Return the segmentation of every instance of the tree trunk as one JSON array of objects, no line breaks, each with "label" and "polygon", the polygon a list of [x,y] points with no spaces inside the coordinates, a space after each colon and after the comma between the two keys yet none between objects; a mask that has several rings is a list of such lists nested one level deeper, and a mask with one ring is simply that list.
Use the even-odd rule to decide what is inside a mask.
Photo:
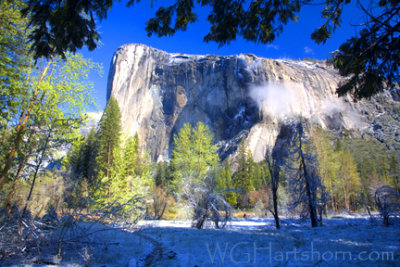
[{"label": "tree trunk", "polygon": [[369,204],[366,204],[366,206],[367,212],[370,218],[370,221],[373,221],[373,218],[371,213]]},{"label": "tree trunk", "polygon": [[162,209],[161,214],[160,212],[158,216],[157,214],[157,220],[161,220],[163,216],[163,214],[164,214],[166,209],[167,203],[165,202]]},{"label": "tree trunk", "polygon": [[207,215],[202,215],[204,216],[201,216],[198,220],[196,224],[196,228],[198,229],[202,229],[205,219],[206,221]]},{"label": "tree trunk", "polygon": [[275,221],[276,229],[280,229],[280,224],[278,210],[278,203],[277,188],[274,187],[272,191],[273,197],[273,207],[274,211],[273,214]]},{"label": "tree trunk", "polygon": [[19,223],[18,234],[20,235],[22,231],[22,221],[27,209],[29,201],[30,201],[31,197],[35,184],[37,176],[38,173],[44,158],[45,154],[47,150],[50,139],[52,132],[52,128],[50,128],[48,133],[46,139],[43,149],[41,152],[41,156],[40,156],[38,164],[36,166],[35,171],[32,182],[31,186],[25,205],[21,215]]},{"label": "tree trunk", "polygon": [[313,206],[312,194],[308,181],[306,181],[306,192],[308,201],[308,205],[309,209],[311,223],[312,227],[317,227],[318,225],[317,220],[317,216],[315,208],[314,204]]},{"label": "tree trunk", "polygon": [[271,211],[274,217],[276,229],[280,229],[280,225],[278,207],[278,198],[279,176],[279,167],[277,164],[276,159],[275,162],[272,156],[272,152],[270,155],[268,151],[267,150],[267,155],[266,157],[268,165],[268,169],[270,174],[271,180],[271,186],[273,205],[273,211]]},{"label": "tree trunk", "polygon": [[389,224],[389,215],[387,214],[386,213],[383,217],[383,225],[385,226],[389,226],[390,222]]},{"label": "tree trunk", "polygon": [[305,161],[305,157],[303,153],[302,140],[303,129],[301,125],[300,124],[299,131],[299,149],[301,162],[300,163],[300,167],[303,172],[305,183],[306,189],[306,193],[311,222],[312,227],[316,227],[318,226],[317,217],[316,211],[313,199],[313,193],[315,192],[311,192],[312,189],[310,188],[309,179],[311,179],[309,175],[310,175],[307,171],[307,169]]},{"label": "tree trunk", "polygon": [[[16,174],[16,176],[14,180],[12,188],[7,197],[5,206],[8,213],[10,213],[11,209],[11,204],[13,196],[14,197],[16,190],[17,185],[20,177],[25,167],[31,156],[33,150],[33,146],[30,146],[30,148],[24,160],[20,165]],[[27,141],[28,144],[31,143],[33,138],[34,134],[35,127],[34,127]]]},{"label": "tree trunk", "polygon": [[351,213],[350,209],[350,205],[348,197],[345,191],[344,194],[345,207],[348,212]]},{"label": "tree trunk", "polygon": [[331,202],[332,208],[332,212],[336,214],[336,207],[335,202],[335,198],[333,195]]},{"label": "tree trunk", "polygon": [[43,70],[37,84],[31,100],[26,110],[22,111],[16,128],[16,135],[14,140],[12,143],[11,150],[5,158],[5,163],[3,168],[0,174],[0,190],[2,189],[6,178],[10,169],[16,153],[19,148],[20,144],[23,139],[25,128],[31,114],[31,112],[39,94],[39,87],[45,76],[49,68],[52,63],[52,55],[47,64]]},{"label": "tree trunk", "polygon": [[25,164],[20,164],[19,168],[17,172],[17,174],[14,180],[12,188],[7,197],[5,206],[8,214],[10,214],[11,210],[12,198],[14,197],[16,190],[19,179],[20,176],[25,166]]}]

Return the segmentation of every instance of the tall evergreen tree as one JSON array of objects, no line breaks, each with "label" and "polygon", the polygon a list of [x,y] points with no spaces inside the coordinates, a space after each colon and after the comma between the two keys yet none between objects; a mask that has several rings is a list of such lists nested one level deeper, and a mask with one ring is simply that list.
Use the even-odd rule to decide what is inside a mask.
[{"label": "tall evergreen tree", "polygon": [[237,158],[238,168],[233,177],[233,184],[235,188],[242,191],[241,193],[237,193],[238,203],[241,208],[248,208],[250,203],[249,204],[247,193],[248,193],[254,190],[261,189],[266,182],[267,168],[268,168],[263,162],[259,163],[255,163],[252,154],[250,150],[246,150],[245,146],[244,139],[242,139],[239,145]]},{"label": "tall evergreen tree", "polygon": [[126,163],[126,171],[127,175],[134,175],[136,171],[138,163],[139,157],[139,140],[137,132],[132,138],[132,136],[127,139],[124,150],[124,160]]},{"label": "tall evergreen tree", "polygon": [[192,129],[192,146],[193,150],[192,151],[195,156],[194,163],[196,167],[200,180],[203,178],[207,171],[214,169],[219,163],[219,158],[217,152],[216,154],[217,146],[213,142],[213,137],[208,126],[200,122]]},{"label": "tall evergreen tree", "polygon": [[389,166],[390,164],[390,170],[391,184],[395,190],[397,190],[400,194],[400,174],[398,164],[398,162],[396,158],[396,154],[395,156],[394,152],[391,156]]},{"label": "tall evergreen tree", "polygon": [[237,160],[238,164],[238,168],[234,176],[234,182],[235,188],[240,189],[247,193],[247,192],[252,190],[254,189],[252,183],[251,171],[251,167],[249,161],[249,154],[246,150],[244,139],[242,139],[239,145]]},{"label": "tall evergreen tree", "polygon": [[70,168],[71,172],[71,176],[75,178],[80,178],[82,175],[81,164],[83,156],[83,150],[85,143],[84,137],[80,136],[72,143],[71,147],[68,152],[66,159],[66,163],[69,168]]},{"label": "tall evergreen tree", "polygon": [[183,178],[189,178],[197,180],[203,180],[207,172],[215,169],[219,163],[219,158],[217,152],[217,147],[213,143],[213,138],[208,127],[199,121],[194,129],[190,124],[185,124],[183,127],[174,138],[174,149],[172,154],[171,165],[173,165],[175,182],[177,184],[181,183]]},{"label": "tall evergreen tree", "polygon": [[222,169],[216,179],[216,190],[218,191],[222,191],[227,189],[229,190],[227,191],[224,192],[223,195],[225,199],[230,205],[235,206],[237,203],[236,194],[232,191],[228,189],[234,189],[234,187],[232,179],[232,174],[231,167],[229,163],[230,159],[228,157],[225,161],[224,167]]},{"label": "tall evergreen tree", "polygon": [[83,154],[84,154],[83,161],[83,176],[87,178],[89,183],[92,184],[95,178],[96,164],[97,149],[96,144],[96,133],[94,128],[92,128],[86,138],[85,143]]},{"label": "tall evergreen tree", "polygon": [[[388,167],[386,161],[383,157],[387,155],[387,149],[385,145],[374,139],[368,140],[357,138],[346,138],[341,142],[343,143],[341,151],[348,150],[351,154],[357,166],[357,170],[359,174],[361,183],[361,186],[358,191],[363,193],[366,204],[372,206],[375,201],[374,199],[375,191],[378,185],[384,184],[383,178],[387,178]],[[373,176],[375,180],[371,180],[371,174],[377,174]],[[376,188],[373,190],[370,188]]]},{"label": "tall evergreen tree", "polygon": [[357,167],[352,156],[350,152],[346,150],[344,150],[339,153],[338,158],[339,167],[338,172],[338,176],[340,180],[338,186],[340,190],[346,210],[351,212],[351,202],[355,200],[358,196],[358,193],[360,193],[359,189],[361,185],[359,173],[357,171]]},{"label": "tall evergreen tree", "polygon": [[99,128],[97,134],[97,142],[98,150],[96,162],[97,162],[97,175],[100,177],[110,177],[114,161],[114,151],[118,151],[120,145],[121,123],[121,115],[119,107],[117,102],[112,96],[108,102],[101,119],[99,123]]},{"label": "tall evergreen tree", "polygon": [[174,149],[172,153],[171,163],[171,167],[173,171],[174,183],[178,184],[183,178],[183,177],[191,175],[194,170],[193,163],[194,165],[194,158],[192,146],[192,128],[191,124],[184,124],[184,126],[179,130],[178,134],[174,136]]},{"label": "tall evergreen tree", "polygon": [[78,139],[73,144],[69,152],[68,160],[68,164],[70,167],[74,178],[79,179],[86,178],[89,182],[93,181],[95,176],[96,158],[96,133],[94,128],[92,128],[86,138],[82,137]]},{"label": "tall evergreen tree", "polygon": [[[213,138],[207,126],[199,121],[193,129],[190,124],[185,124],[174,138],[174,148],[171,161],[173,168],[175,181],[174,181],[176,192],[184,198],[193,210],[193,225],[199,229],[203,227],[205,221],[210,215],[218,228],[222,220],[226,222],[230,215],[231,206],[218,194],[215,194],[216,184],[217,168],[219,164],[219,158],[217,152],[217,147],[213,143]],[[223,219],[219,210],[224,210]]]},{"label": "tall evergreen tree", "polygon": [[383,181],[385,184],[389,184],[391,183],[390,170],[390,160],[386,154],[387,153],[382,153],[379,158],[379,164],[381,167],[381,171],[380,176],[381,176]]},{"label": "tall evergreen tree", "polygon": [[168,179],[168,162],[158,162],[157,164],[155,173],[153,178],[155,186],[165,189],[167,187]]},{"label": "tall evergreen tree", "polygon": [[[338,173],[339,164],[337,158],[339,152],[335,152],[329,136],[321,129],[314,127],[312,135],[312,141],[317,153],[318,165],[318,173],[321,178],[321,182],[325,187],[327,192],[331,197],[331,202],[332,210],[336,211],[338,196],[340,190],[338,185],[339,181],[337,173]],[[336,151],[342,151],[342,146],[339,138],[336,142],[335,146]]]},{"label": "tall evergreen tree", "polygon": [[[136,162],[136,158],[126,157],[132,152],[132,148],[137,146],[131,141],[126,141],[124,147],[119,146],[115,146],[113,153],[113,162],[109,177],[104,177],[96,191],[96,196],[100,203],[105,203],[114,207],[117,207],[122,212],[120,216],[128,217],[128,219],[137,219],[144,213],[145,207],[145,198],[152,186],[152,182],[150,172],[149,154],[143,153],[142,158],[139,162]],[[132,166],[132,160],[136,163],[136,168],[141,170],[140,172],[131,170],[129,166]],[[141,152],[137,151],[138,154],[133,156],[138,156]],[[129,139],[134,140],[134,138],[127,138]]]}]

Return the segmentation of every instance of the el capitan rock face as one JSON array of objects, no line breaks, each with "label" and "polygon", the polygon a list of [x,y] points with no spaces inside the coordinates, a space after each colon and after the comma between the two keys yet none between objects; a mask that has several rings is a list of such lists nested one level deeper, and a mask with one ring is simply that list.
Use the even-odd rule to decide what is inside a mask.
[{"label": "el capitan rock face", "polygon": [[240,139],[244,137],[248,147],[252,152],[256,161],[262,160],[268,147],[273,146],[279,131],[279,123],[289,117],[300,115],[325,128],[336,131],[351,130],[360,134],[367,133],[397,149],[400,140],[399,119],[400,104],[396,98],[397,94],[387,92],[370,101],[360,101],[356,103],[349,97],[339,98],[335,95],[335,91],[342,78],[329,66],[322,62],[317,62],[267,59],[249,55],[228,56],[171,54],[139,44],[122,45],[113,56],[109,75],[107,98],[113,96],[118,102],[121,109],[123,130],[129,135],[138,132],[141,143],[145,145],[154,160],[167,160],[172,152],[173,135],[187,122],[194,124],[198,121],[207,123],[221,147],[220,152],[223,157],[234,152]]}]

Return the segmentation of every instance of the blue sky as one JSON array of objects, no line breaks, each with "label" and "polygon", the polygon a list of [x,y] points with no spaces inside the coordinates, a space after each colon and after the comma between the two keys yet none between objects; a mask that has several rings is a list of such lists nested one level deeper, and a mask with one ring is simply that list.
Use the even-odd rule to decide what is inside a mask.
[{"label": "blue sky", "polygon": [[356,35],[359,29],[353,26],[362,23],[362,13],[353,5],[348,5],[344,10],[342,18],[342,25],[325,44],[318,45],[311,40],[310,36],[313,31],[324,22],[320,14],[322,6],[307,6],[302,8],[298,22],[288,24],[281,35],[271,44],[257,44],[239,39],[219,49],[217,43],[205,43],[201,40],[208,33],[210,25],[206,20],[208,13],[206,8],[197,8],[198,21],[188,27],[187,32],[179,32],[173,36],[160,38],[156,36],[148,37],[145,28],[145,22],[153,16],[159,4],[166,1],[155,1],[152,9],[149,1],[142,1],[129,8],[125,7],[124,3],[114,1],[113,9],[109,13],[106,19],[99,23],[98,27],[101,34],[101,46],[93,51],[81,50],[84,56],[102,64],[103,68],[103,76],[91,75],[95,88],[94,96],[97,104],[96,110],[103,110],[106,103],[107,80],[109,67],[113,54],[120,45],[131,43],[140,43],[169,52],[179,53],[229,55],[244,53],[251,53],[261,57],[274,58],[286,58],[299,59],[306,58],[325,59],[329,56],[329,52],[336,50],[340,44],[352,36]]}]

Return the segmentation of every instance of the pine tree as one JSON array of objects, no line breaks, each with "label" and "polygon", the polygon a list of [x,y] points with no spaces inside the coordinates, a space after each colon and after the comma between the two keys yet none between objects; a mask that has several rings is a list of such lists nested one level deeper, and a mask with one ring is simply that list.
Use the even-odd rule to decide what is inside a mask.
[{"label": "pine tree", "polygon": [[[228,190],[234,188],[232,180],[232,173],[231,168],[229,163],[229,159],[228,157],[225,161],[224,167],[221,171],[216,180],[216,191],[222,191],[228,189]],[[223,193],[223,195],[225,199],[230,205],[235,206],[237,203],[236,194],[231,191],[227,191]]]},{"label": "pine tree", "polygon": [[207,126],[199,121],[194,129],[190,124],[185,124],[183,127],[174,138],[174,149],[172,155],[171,164],[174,170],[173,174],[176,184],[180,184],[183,178],[188,178],[198,180],[203,180],[207,172],[214,170],[219,165],[219,158],[217,152],[217,147],[213,143],[213,138]]},{"label": "pine tree", "polygon": [[108,194],[98,194],[103,197],[101,200],[114,206],[120,207],[122,212],[121,216],[126,216],[130,219],[136,219],[143,214],[145,205],[145,199],[152,185],[149,166],[147,160],[139,163],[148,165],[144,166],[138,166],[142,171],[142,173],[138,174],[134,172],[129,172],[129,168],[127,168],[131,163],[131,159],[126,157],[128,151],[132,150],[128,141],[123,148],[117,146],[114,150],[114,160],[109,179],[103,185],[108,189]]},{"label": "pine tree", "polygon": [[85,140],[83,136],[79,136],[72,144],[70,149],[68,152],[66,161],[71,171],[71,176],[76,180],[77,180],[83,176],[82,173],[82,167],[81,163],[83,158],[83,153],[85,144]]},{"label": "pine tree", "polygon": [[142,151],[139,151],[139,153],[136,168],[135,172],[138,177],[146,177],[146,180],[151,180],[151,157],[148,151],[146,150]]},{"label": "pine tree", "polygon": [[381,153],[379,163],[380,161],[381,171],[380,176],[381,176],[384,183],[386,184],[390,184],[391,180],[390,173],[390,166],[388,162],[388,158],[386,154],[382,154]]},{"label": "pine tree", "polygon": [[71,168],[72,174],[75,179],[80,179],[84,178],[88,179],[89,183],[93,182],[95,175],[95,170],[96,164],[95,160],[96,156],[96,135],[95,130],[93,127],[86,138],[81,137],[76,140],[73,144],[68,157],[68,164]]},{"label": "pine tree", "polygon": [[73,182],[71,195],[72,199],[70,199],[69,204],[83,208],[88,206],[87,196],[89,198],[89,193],[93,188],[95,180],[96,160],[96,136],[95,129],[92,128],[86,138],[81,137],[76,139],[68,153],[64,163],[70,171],[70,175]]},{"label": "pine tree", "polygon": [[218,228],[221,219],[220,208],[224,209],[225,215],[225,224],[230,214],[230,206],[222,197],[215,193],[215,177],[217,173],[217,168],[219,164],[219,158],[217,152],[217,147],[213,143],[213,138],[207,126],[199,121],[194,129],[190,124],[185,124],[183,128],[174,137],[174,148],[171,161],[172,168],[174,172],[174,187],[177,193],[184,198],[193,210],[193,225],[200,229],[206,220],[210,215],[213,219]]},{"label": "pine tree", "polygon": [[126,162],[124,157],[123,148],[119,147],[115,147],[113,153],[113,163],[110,172],[110,176],[106,176],[107,179],[103,186],[107,188],[108,194],[103,195],[104,200],[109,203],[117,202],[120,204],[124,204],[130,197],[127,192],[128,188],[127,189],[128,183],[128,177],[126,169],[127,162]]},{"label": "pine tree", "polygon": [[167,188],[168,178],[168,162],[158,162],[156,167],[156,171],[153,178],[155,186],[159,187],[163,189]]},{"label": "pine tree", "polygon": [[244,139],[242,139],[239,145],[238,152],[237,160],[238,164],[238,168],[234,176],[234,182],[235,188],[240,189],[247,193],[249,191],[253,188],[252,185],[250,169],[249,162],[248,152],[246,151]]},{"label": "pine tree", "polygon": [[144,213],[145,209],[146,198],[153,183],[150,174],[150,157],[148,153],[141,153],[138,148],[139,146],[134,137],[129,137],[125,142],[125,146],[119,145],[115,146],[112,154],[113,161],[109,172],[109,176],[98,176],[96,187],[92,191],[92,195],[96,201],[95,208],[103,208],[104,203],[108,208],[113,208],[119,211],[119,215],[112,215],[122,218],[133,219],[137,219]]},{"label": "pine tree", "polygon": [[114,152],[119,150],[120,143],[121,121],[121,115],[119,107],[117,102],[114,98],[110,98],[99,123],[99,129],[97,135],[97,141],[98,151],[96,160],[97,166],[97,175],[100,177],[110,177],[113,165],[114,159]]},{"label": "pine tree", "polygon": [[[249,161],[251,170],[252,183],[254,190],[258,190],[264,188],[265,184],[266,185],[270,178],[267,164],[264,162],[257,162],[259,163],[254,162],[254,161],[253,156],[249,157]],[[249,153],[251,153],[250,150]]]},{"label": "pine tree", "polygon": [[87,136],[85,141],[85,145],[83,153],[84,154],[83,161],[83,177],[87,178],[89,185],[91,185],[95,179],[96,161],[97,150],[96,145],[96,133],[94,128],[92,128]]},{"label": "pine tree", "polygon": [[246,150],[244,139],[242,139],[240,144],[239,144],[237,160],[238,164],[238,168],[236,172],[233,177],[233,183],[235,188],[242,191],[242,193],[237,193],[238,203],[241,208],[249,208],[249,204],[248,193],[256,189],[261,188],[263,184],[264,176],[263,168],[260,168],[259,164],[255,163],[252,154],[250,150]]},{"label": "pine tree", "polygon": [[171,167],[173,172],[172,174],[174,178],[174,183],[179,184],[182,179],[187,176],[191,175],[194,170],[193,163],[194,165],[194,158],[192,146],[192,129],[191,124],[184,124],[184,126],[179,130],[178,134],[174,136],[174,149],[172,153],[171,163]]},{"label": "pine tree", "polygon": [[391,181],[391,183],[392,187],[400,193],[400,174],[398,164],[398,162],[396,158],[396,155],[393,153],[391,156],[389,166]]},{"label": "pine tree", "polygon": [[[339,191],[338,183],[339,183],[337,174],[339,166],[337,159],[337,155],[339,152],[335,153],[334,149],[330,143],[331,141],[329,137],[323,130],[318,128],[314,128],[312,135],[312,142],[316,149],[318,162],[318,173],[321,178],[322,183],[325,187],[327,192],[331,197],[331,201],[332,211],[336,211],[336,203],[338,199],[338,195]],[[337,151],[341,151],[342,147],[340,139],[336,139],[335,150]]]},{"label": "pine tree", "polygon": [[219,158],[217,152],[217,146],[213,144],[213,137],[209,129],[206,125],[201,122],[199,122],[193,130],[192,133],[193,152],[195,156],[194,163],[196,167],[199,176],[199,180],[203,178],[207,171],[214,169],[219,163]]},{"label": "pine tree", "polygon": [[138,134],[136,133],[133,137],[129,137],[126,142],[124,150],[124,160],[126,163],[126,171],[127,175],[134,175],[136,171],[138,163],[139,157],[139,143]]},{"label": "pine tree", "polygon": [[259,169],[257,165],[254,161],[252,153],[250,150],[247,150],[246,157],[247,155],[247,165],[249,184],[248,191],[252,191],[256,189],[256,185],[262,184],[261,183],[261,181],[259,181],[259,172],[258,174]]},{"label": "pine tree", "polygon": [[347,211],[351,211],[351,202],[357,199],[358,195],[361,191],[359,189],[361,185],[360,178],[359,174],[357,170],[357,167],[351,154],[348,150],[344,150],[339,153],[338,158],[339,167],[338,172],[338,176],[340,180],[339,185],[340,190],[344,203],[345,207]]}]

